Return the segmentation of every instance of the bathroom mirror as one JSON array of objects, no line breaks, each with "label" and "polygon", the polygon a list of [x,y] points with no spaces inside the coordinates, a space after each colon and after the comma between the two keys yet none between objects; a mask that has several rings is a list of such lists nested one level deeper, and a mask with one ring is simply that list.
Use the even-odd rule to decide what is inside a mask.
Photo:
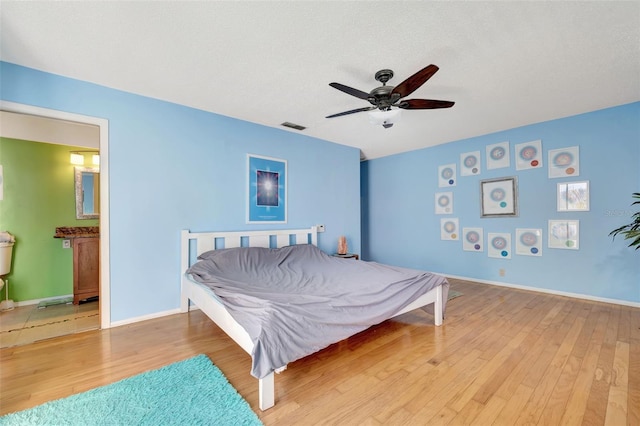
[{"label": "bathroom mirror", "polygon": [[97,168],[75,167],[75,189],[76,219],[95,219],[99,218],[100,204],[99,169]]}]

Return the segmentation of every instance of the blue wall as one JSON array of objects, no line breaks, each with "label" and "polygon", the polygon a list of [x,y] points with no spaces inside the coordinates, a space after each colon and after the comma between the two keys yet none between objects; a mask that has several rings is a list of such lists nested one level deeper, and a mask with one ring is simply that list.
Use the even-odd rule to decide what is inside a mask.
[{"label": "blue wall", "polygon": [[[614,242],[608,235],[610,231],[631,221],[633,193],[640,192],[640,102],[514,129],[369,161],[362,164],[363,224],[363,255],[365,259],[491,282],[510,284],[640,303],[640,252],[627,247],[623,238],[617,237]],[[541,228],[543,232],[543,249],[541,257],[514,255],[509,259],[488,258],[486,249],[482,252],[462,251],[462,241],[443,241],[440,237],[440,220],[444,217],[459,217],[460,227],[483,227],[486,247],[488,232],[510,232],[515,252],[515,228]],[[519,181],[519,216],[514,218],[480,218],[479,180],[516,175]],[[586,212],[556,212],[556,183],[583,180],[590,181],[590,210]],[[549,219],[579,219],[580,229],[579,251],[547,248],[547,224]],[[577,177],[548,179],[547,150],[579,146],[581,174]],[[513,145],[538,139],[542,140],[543,168],[516,171]],[[486,171],[485,146],[509,140],[511,151],[511,167]],[[482,171],[478,176],[460,176],[460,153],[481,151]],[[456,162],[458,170],[457,186],[438,188],[438,166]],[[434,214],[435,192],[453,191],[454,213],[446,216]],[[500,277],[499,270],[504,269],[505,275]]]},{"label": "blue wall", "polygon": [[[1,100],[108,119],[109,127],[111,321],[115,322],[167,311],[179,307],[179,235],[182,228],[196,231],[282,228],[303,228],[324,223],[327,231],[319,236],[319,248],[334,253],[339,235],[347,235],[350,251],[360,252],[360,171],[359,150],[278,129],[266,127],[182,106],[46,73],[0,61]],[[288,160],[288,223],[283,225],[246,225],[247,153]]]}]

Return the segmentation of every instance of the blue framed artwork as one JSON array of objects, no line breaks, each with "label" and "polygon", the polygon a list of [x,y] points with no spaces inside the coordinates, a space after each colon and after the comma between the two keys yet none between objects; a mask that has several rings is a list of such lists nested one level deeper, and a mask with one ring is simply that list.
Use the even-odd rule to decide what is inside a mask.
[{"label": "blue framed artwork", "polygon": [[287,161],[279,159],[248,154],[247,158],[248,166],[248,192],[247,215],[247,223],[287,223]]}]

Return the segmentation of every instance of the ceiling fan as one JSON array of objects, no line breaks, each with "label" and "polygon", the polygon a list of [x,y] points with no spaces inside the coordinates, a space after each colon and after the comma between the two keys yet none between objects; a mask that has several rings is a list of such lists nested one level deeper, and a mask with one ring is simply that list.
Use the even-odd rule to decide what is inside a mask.
[{"label": "ceiling fan", "polygon": [[[439,100],[415,99],[401,100],[415,91],[434,75],[440,69],[435,65],[431,64],[411,76],[396,86],[387,86],[386,84],[394,75],[393,71],[389,69],[385,69],[378,71],[375,75],[375,80],[381,82],[382,86],[378,87],[367,93],[336,82],[330,83],[329,85],[341,91],[360,99],[367,100],[372,106],[355,109],[327,116],[326,118],[332,118],[367,111],[378,109],[383,112],[386,111],[392,111],[392,108],[411,109],[428,109],[449,108],[453,106],[455,102]],[[393,126],[393,122],[383,120],[382,125],[386,128]]]}]

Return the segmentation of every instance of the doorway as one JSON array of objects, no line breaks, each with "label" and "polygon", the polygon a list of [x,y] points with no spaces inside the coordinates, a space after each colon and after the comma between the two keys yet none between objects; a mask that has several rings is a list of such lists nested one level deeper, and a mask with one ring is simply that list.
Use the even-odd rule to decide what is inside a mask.
[{"label": "doorway", "polygon": [[89,125],[97,126],[99,130],[100,176],[100,190],[101,210],[99,222],[100,230],[100,293],[99,300],[100,328],[110,328],[111,321],[110,314],[110,280],[109,257],[109,159],[108,120],[101,118],[87,116],[61,111],[4,101],[0,101],[0,110],[20,114]]}]

